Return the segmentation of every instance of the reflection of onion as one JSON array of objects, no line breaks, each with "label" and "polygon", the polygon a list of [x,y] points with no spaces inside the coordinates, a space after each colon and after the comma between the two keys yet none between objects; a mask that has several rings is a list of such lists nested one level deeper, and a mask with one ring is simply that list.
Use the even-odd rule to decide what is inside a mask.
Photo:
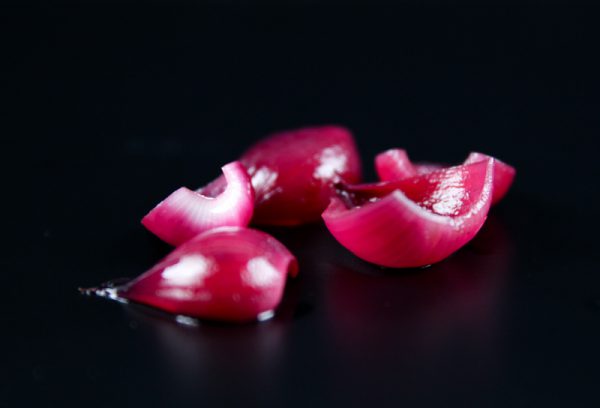
[{"label": "reflection of onion", "polygon": [[125,310],[128,317],[137,323],[139,335],[143,334],[146,341],[149,333],[156,342],[144,342],[144,354],[151,355],[153,362],[143,364],[159,364],[157,383],[169,390],[168,399],[168,406],[190,406],[190,401],[202,401],[202,406],[223,406],[238,398],[260,403],[266,394],[271,399],[273,393],[265,394],[267,390],[279,389],[288,368],[285,364],[285,355],[289,340],[290,321],[280,321],[278,316],[271,320],[258,325],[235,325],[201,324],[197,327],[182,326],[169,319],[165,319],[163,314],[154,313],[146,308],[130,304]]},{"label": "reflection of onion", "polygon": [[340,198],[334,198],[323,215],[327,228],[341,244],[362,259],[379,265],[391,267],[415,267],[428,265],[444,259],[470,241],[482,226],[490,206],[493,181],[494,159],[489,159],[472,164],[457,166],[406,179],[369,185],[341,186]]},{"label": "reflection of onion", "polygon": [[206,196],[183,187],[175,191],[160,203],[143,218],[142,223],[145,227],[164,241],[175,246],[182,244],[200,233],[216,227],[229,226],[247,226],[253,214],[253,206],[254,194],[249,177],[242,165],[238,162],[232,162],[222,168],[225,183],[223,191],[214,195]]},{"label": "reflection of onion", "polygon": [[358,265],[368,273],[355,271],[342,266],[335,267],[327,283],[327,327],[336,349],[356,364],[359,358],[379,359],[395,358],[424,365],[424,359],[439,360],[435,365],[440,365],[451,357],[443,355],[456,342],[474,354],[498,353],[496,342],[501,333],[498,329],[498,317],[502,310],[502,295],[510,266],[512,249],[505,230],[492,217],[478,236],[462,251],[443,262],[423,271],[391,272],[375,272],[373,267],[367,264]]}]

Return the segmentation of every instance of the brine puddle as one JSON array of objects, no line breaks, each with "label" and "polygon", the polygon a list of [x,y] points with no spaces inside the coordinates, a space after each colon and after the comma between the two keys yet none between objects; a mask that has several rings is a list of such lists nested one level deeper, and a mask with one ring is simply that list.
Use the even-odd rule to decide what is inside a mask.
[{"label": "brine puddle", "polygon": [[96,287],[84,288],[78,288],[78,291],[82,294],[88,296],[96,296],[113,300],[125,304],[129,303],[129,300],[119,296],[119,290],[128,284],[133,279],[127,278],[118,278],[106,282]]},{"label": "brine puddle", "polygon": [[[197,318],[185,315],[169,313],[147,305],[131,301],[119,295],[119,291],[133,280],[130,278],[117,278],[103,283],[96,287],[82,288],[78,288],[79,293],[86,296],[95,296],[118,302],[119,303],[133,306],[147,314],[156,316],[176,323],[179,325],[189,327],[197,327],[201,325],[203,321]],[[256,318],[256,322],[264,322],[272,319],[275,315],[275,310],[270,310],[258,314]]]}]

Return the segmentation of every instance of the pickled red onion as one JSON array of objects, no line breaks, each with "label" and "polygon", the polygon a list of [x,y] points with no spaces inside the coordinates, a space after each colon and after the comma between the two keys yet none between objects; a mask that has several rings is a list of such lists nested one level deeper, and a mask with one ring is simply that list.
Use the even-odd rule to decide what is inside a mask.
[{"label": "pickled red onion", "polygon": [[328,229],[341,244],[360,258],[379,265],[391,267],[416,267],[428,265],[443,260],[471,240],[484,223],[492,200],[495,160],[490,158],[484,161],[437,170],[429,173],[395,181],[353,186],[340,185],[338,197],[334,198],[322,216]]},{"label": "pickled red onion", "polygon": [[287,276],[296,276],[298,272],[298,265],[295,257],[276,239],[264,232],[247,228],[223,227],[205,232],[178,247],[152,268],[118,291],[120,297],[151,306],[176,314],[206,319],[235,322],[243,322],[263,319],[272,316],[282,297]]},{"label": "pickled red onion", "polygon": [[[441,164],[429,163],[412,163],[404,149],[390,149],[377,155],[375,161],[375,165],[378,176],[381,181],[392,181],[427,173],[447,167]],[[513,167],[495,158],[494,179],[494,184],[492,205],[498,203],[507,193],[515,177],[516,171]],[[472,152],[462,164],[468,164],[489,159],[491,156],[476,152]]]},{"label": "pickled red onion", "polygon": [[[239,159],[250,175],[255,192],[255,209],[252,223],[264,225],[296,225],[319,220],[321,213],[327,206],[331,197],[334,193],[333,185],[338,182],[357,183],[361,178],[361,169],[360,158],[352,135],[347,129],[336,126],[321,126],[278,132],[259,141],[248,149]],[[203,194],[218,194],[225,187],[222,176],[199,190]]]},{"label": "pickled red onion", "polygon": [[153,209],[142,219],[142,223],[145,227],[164,241],[175,246],[182,244],[200,233],[216,227],[227,226],[247,226],[253,214],[254,198],[254,193],[249,176],[241,163],[236,161],[222,167],[224,182],[224,189],[216,196],[207,196],[183,187],[175,191]]}]

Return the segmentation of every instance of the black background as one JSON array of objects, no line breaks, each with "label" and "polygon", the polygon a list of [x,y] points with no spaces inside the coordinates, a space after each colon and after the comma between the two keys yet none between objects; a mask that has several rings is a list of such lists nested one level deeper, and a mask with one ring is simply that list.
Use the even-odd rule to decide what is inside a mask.
[{"label": "black background", "polygon": [[[594,142],[600,131],[599,11],[596,7],[559,5],[323,4],[157,4],[5,4],[0,10],[2,105],[0,130],[3,183],[3,227],[0,407],[78,407],[267,405],[272,406],[348,405],[485,407],[596,406],[600,405],[600,285],[597,244],[598,153]],[[372,158],[389,147],[405,147],[414,159],[458,163],[473,149],[512,163],[519,172],[506,200],[493,209],[485,228],[471,244],[441,263],[424,270],[383,270],[356,259],[333,240],[319,223],[294,229],[268,229],[298,255],[302,275],[288,283],[285,299],[275,319],[258,325],[181,327],[158,313],[78,295],[76,288],[142,272],[167,253],[168,247],[146,232],[138,221],[152,206],[178,186],[198,187],[217,176],[221,165],[233,159],[252,142],[275,130],[335,122],[354,130],[367,178],[373,178]]]}]

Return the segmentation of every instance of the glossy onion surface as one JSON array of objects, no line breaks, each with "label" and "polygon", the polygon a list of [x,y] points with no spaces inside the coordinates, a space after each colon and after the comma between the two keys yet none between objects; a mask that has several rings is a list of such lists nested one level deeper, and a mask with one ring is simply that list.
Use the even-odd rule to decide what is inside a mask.
[{"label": "glossy onion surface", "polygon": [[285,285],[287,275],[295,276],[298,271],[297,260],[279,241],[264,232],[252,229],[229,227],[225,227],[212,230],[201,234],[177,248],[151,269],[119,291],[119,295],[127,299],[152,306],[172,313],[206,319],[235,322],[260,320],[271,315],[281,300]]},{"label": "glossy onion surface", "polygon": [[216,227],[227,226],[247,226],[252,216],[254,204],[254,193],[249,176],[240,162],[232,162],[222,167],[224,187],[217,195],[204,195],[184,187],[175,191],[148,213],[141,221],[144,226],[164,241],[175,246],[182,244],[200,233]]},{"label": "glossy onion surface", "polygon": [[351,186],[339,186],[338,197],[334,198],[323,215],[327,228],[341,244],[362,259],[380,265],[390,267],[414,267],[425,266],[442,260],[460,248],[473,238],[484,223],[491,203],[494,171],[494,159],[447,168],[410,178],[389,182]]},{"label": "glossy onion surface", "polygon": [[[274,134],[258,142],[245,152],[240,159],[250,175],[255,192],[255,207],[252,223],[266,225],[296,225],[319,220],[321,214],[327,206],[334,191],[333,185],[338,182],[359,183],[361,170],[360,159],[352,134],[344,128],[335,126],[322,126],[286,131]],[[218,179],[198,191],[207,194],[218,193],[223,187],[223,179]]]},{"label": "glossy onion surface", "polygon": [[[375,165],[378,176],[381,181],[392,181],[427,173],[443,168],[447,166],[441,164],[427,163],[412,163],[404,149],[390,149],[376,156]],[[513,182],[516,172],[513,167],[495,158],[494,179],[494,184],[492,204],[496,204],[505,196]],[[489,159],[491,156],[476,152],[472,152],[462,164],[469,164]]]}]

